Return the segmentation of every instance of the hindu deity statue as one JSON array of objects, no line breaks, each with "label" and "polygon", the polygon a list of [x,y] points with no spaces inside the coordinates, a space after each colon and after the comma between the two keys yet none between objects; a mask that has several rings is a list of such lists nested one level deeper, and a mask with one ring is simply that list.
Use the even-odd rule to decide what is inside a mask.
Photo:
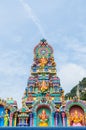
[{"label": "hindu deity statue", "polygon": [[40,63],[40,65],[43,69],[44,67],[47,63],[48,62],[46,58],[42,57],[39,61]]},{"label": "hindu deity statue", "polygon": [[9,116],[7,108],[5,111],[4,120],[4,126],[8,126],[9,124]]},{"label": "hindu deity statue", "polygon": [[39,126],[47,127],[48,125],[48,117],[45,110],[43,109],[41,114],[39,114],[40,121]]},{"label": "hindu deity statue", "polygon": [[43,80],[42,82],[41,91],[44,92],[48,90],[48,86],[47,86],[45,81]]},{"label": "hindu deity statue", "polygon": [[79,114],[77,110],[75,110],[74,113],[71,113],[70,118],[70,122],[72,122],[72,126],[82,126],[83,120],[84,119],[82,114],[80,112]]}]

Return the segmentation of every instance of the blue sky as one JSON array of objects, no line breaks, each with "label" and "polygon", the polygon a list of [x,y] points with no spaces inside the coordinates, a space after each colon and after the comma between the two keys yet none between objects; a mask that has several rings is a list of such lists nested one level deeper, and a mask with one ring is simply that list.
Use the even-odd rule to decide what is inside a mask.
[{"label": "blue sky", "polygon": [[8,97],[12,97],[19,102],[18,103],[19,107],[21,107],[21,99],[23,95],[25,89],[27,85],[27,80],[30,75],[30,68],[33,62],[33,50],[35,46],[39,43],[40,39],[44,38],[47,39],[48,43],[53,47],[54,51],[55,63],[56,61],[57,67],[57,74],[60,78],[61,82],[61,85],[65,91],[65,92],[69,92],[71,88],[79,82],[84,77],[86,77],[86,22],[86,0],[46,0],[10,0],[0,0],[0,97],[4,98],[5,99]]}]

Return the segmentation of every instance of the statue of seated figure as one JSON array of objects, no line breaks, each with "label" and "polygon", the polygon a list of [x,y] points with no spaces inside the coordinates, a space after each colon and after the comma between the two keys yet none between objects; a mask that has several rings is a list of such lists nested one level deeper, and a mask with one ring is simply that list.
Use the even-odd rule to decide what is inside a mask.
[{"label": "statue of seated figure", "polygon": [[47,127],[48,125],[48,116],[46,115],[46,111],[43,109],[41,114],[39,114],[40,121],[39,126]]},{"label": "statue of seated figure", "polygon": [[75,110],[73,114],[72,112],[70,116],[70,121],[72,122],[72,126],[82,126],[83,120],[84,119],[82,114],[77,112],[77,110]]},{"label": "statue of seated figure", "polygon": [[44,92],[48,90],[48,88],[45,81],[43,80],[42,82],[41,91]]}]

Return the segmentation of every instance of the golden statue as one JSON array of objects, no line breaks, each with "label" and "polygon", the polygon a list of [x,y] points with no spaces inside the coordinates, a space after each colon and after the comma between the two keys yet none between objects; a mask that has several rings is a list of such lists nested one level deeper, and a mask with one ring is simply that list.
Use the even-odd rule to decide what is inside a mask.
[{"label": "golden statue", "polygon": [[43,57],[43,59],[42,57],[39,61],[40,63],[40,66],[44,68],[44,67],[47,63],[47,59]]},{"label": "golden statue", "polygon": [[41,114],[39,114],[40,121],[39,126],[47,127],[48,125],[48,116],[46,115],[46,111],[43,109]]},{"label": "golden statue", "polygon": [[82,114],[77,112],[77,110],[75,110],[74,113],[71,113],[70,118],[70,122],[73,122],[73,124],[71,125],[76,126],[82,126],[83,120],[84,119]]},{"label": "golden statue", "polygon": [[48,88],[45,81],[43,80],[42,82],[41,91],[44,92],[47,90],[48,90]]}]

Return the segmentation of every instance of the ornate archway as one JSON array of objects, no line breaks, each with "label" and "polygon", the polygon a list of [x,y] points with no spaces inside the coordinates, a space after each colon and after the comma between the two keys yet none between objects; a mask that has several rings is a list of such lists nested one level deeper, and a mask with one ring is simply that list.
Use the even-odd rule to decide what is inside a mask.
[{"label": "ornate archway", "polygon": [[65,108],[67,117],[67,125],[70,126],[85,126],[86,124],[85,125],[86,120],[85,122],[86,116],[85,118],[86,114],[85,115],[86,111],[86,106],[84,101],[80,100],[71,100],[69,101],[68,101]]},{"label": "ornate archway", "polygon": [[51,110],[49,106],[44,104],[40,105],[37,109],[37,126],[43,126],[43,127],[47,126],[51,126]]},{"label": "ornate archway", "polygon": [[70,126],[84,126],[85,124],[84,115],[84,111],[80,106],[76,105],[75,105],[71,107],[69,111],[70,119]]},{"label": "ornate archway", "polygon": [[55,108],[54,104],[50,103],[52,102],[42,103],[41,101],[37,101],[34,105],[33,110],[31,111],[35,112],[33,114],[33,122],[34,126],[54,126],[54,122],[53,124],[54,120],[54,116]]}]

